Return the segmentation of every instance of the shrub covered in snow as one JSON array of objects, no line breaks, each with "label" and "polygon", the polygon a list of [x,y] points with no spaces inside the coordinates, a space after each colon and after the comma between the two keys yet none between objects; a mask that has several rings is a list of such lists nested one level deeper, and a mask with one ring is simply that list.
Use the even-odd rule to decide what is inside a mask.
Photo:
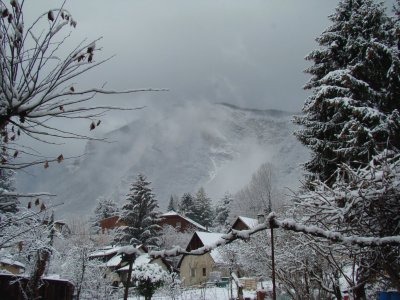
[{"label": "shrub covered in snow", "polygon": [[165,271],[157,264],[142,264],[144,265],[135,266],[132,271],[132,276],[133,282],[139,294],[145,297],[146,300],[150,299],[157,289],[161,287],[164,283],[170,281],[170,275]]}]

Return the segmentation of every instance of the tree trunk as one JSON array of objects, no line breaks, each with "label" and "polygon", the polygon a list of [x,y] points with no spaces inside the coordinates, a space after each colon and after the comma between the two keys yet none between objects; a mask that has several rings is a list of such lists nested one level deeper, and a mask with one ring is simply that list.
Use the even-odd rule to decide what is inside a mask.
[{"label": "tree trunk", "polygon": [[340,286],[334,285],[333,290],[334,290],[334,294],[337,300],[341,300],[343,299],[342,294],[340,288]]},{"label": "tree trunk", "polygon": [[365,283],[354,288],[353,291],[354,300],[367,300],[365,290]]},{"label": "tree trunk", "polygon": [[[76,300],[80,300],[80,296],[82,288],[82,286],[84,279],[86,267],[85,259],[84,255],[86,254],[82,253],[82,261],[81,270],[81,274],[78,287],[77,290],[77,295]],[[83,249],[82,251],[84,251]]]},{"label": "tree trunk", "polygon": [[50,257],[50,251],[47,249],[39,249],[41,250],[37,250],[37,258],[33,272],[27,284],[26,290],[26,294],[29,300],[33,300],[38,299],[40,295],[39,292],[40,282],[41,278],[45,271],[48,262]]},{"label": "tree trunk", "polygon": [[130,257],[129,263],[129,267],[127,280],[124,293],[124,300],[127,300],[128,298],[128,294],[131,281],[131,276],[133,264],[134,258],[132,257]]},{"label": "tree trunk", "polygon": [[244,299],[243,296],[243,287],[239,286],[238,289],[238,298],[239,300],[243,300]]},{"label": "tree trunk", "polygon": [[334,275],[334,278],[332,284],[333,284],[333,288],[334,294],[337,299],[337,300],[341,300],[343,299],[341,291],[339,279],[339,275],[337,271],[336,271]]}]

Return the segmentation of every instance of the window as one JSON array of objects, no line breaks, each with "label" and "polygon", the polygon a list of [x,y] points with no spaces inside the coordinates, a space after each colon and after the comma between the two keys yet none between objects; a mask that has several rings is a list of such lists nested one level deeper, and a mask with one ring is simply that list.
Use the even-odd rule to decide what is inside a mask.
[{"label": "window", "polygon": [[202,269],[203,277],[207,276],[206,275],[206,268],[204,268]]},{"label": "window", "polygon": [[195,277],[196,273],[194,268],[191,268],[190,271],[190,275],[191,277]]}]

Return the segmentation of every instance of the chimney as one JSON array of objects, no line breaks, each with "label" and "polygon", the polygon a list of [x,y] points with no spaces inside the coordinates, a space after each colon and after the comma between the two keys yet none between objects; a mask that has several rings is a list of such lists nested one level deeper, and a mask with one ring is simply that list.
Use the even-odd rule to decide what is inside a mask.
[{"label": "chimney", "polygon": [[263,214],[258,214],[257,217],[258,224],[261,224],[265,222],[265,215]]}]

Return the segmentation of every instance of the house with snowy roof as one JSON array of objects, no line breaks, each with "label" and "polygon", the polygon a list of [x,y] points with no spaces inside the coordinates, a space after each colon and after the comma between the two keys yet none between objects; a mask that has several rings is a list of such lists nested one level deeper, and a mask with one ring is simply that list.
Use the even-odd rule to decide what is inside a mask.
[{"label": "house with snowy roof", "polygon": [[10,274],[10,273],[15,275],[22,274],[25,270],[26,269],[24,264],[20,262],[15,260],[12,254],[13,251],[9,249],[0,249],[0,273]]},{"label": "house with snowy roof", "polygon": [[160,220],[158,224],[161,227],[168,225],[171,226],[180,232],[197,231],[209,232],[207,228],[189,218],[178,213],[174,211],[168,211],[160,216]]},{"label": "house with snowy roof", "polygon": [[0,272],[4,272],[4,271],[15,275],[22,274],[25,270],[25,265],[15,260],[10,257],[0,257]]},{"label": "house with snowy roof", "polygon": [[[229,268],[223,255],[217,247],[208,253],[201,255],[183,255],[178,265],[180,272],[180,276],[183,283],[186,286],[200,285],[209,281],[212,274],[219,272],[221,276],[229,276]],[[203,247],[214,245],[224,234],[220,233],[198,232],[197,230],[193,235],[185,250],[190,251]]]},{"label": "house with snowy roof", "polygon": [[[169,225],[176,229],[176,230],[180,232],[197,231],[203,231],[208,232],[207,228],[189,218],[178,213],[173,211],[168,211],[168,212],[161,214],[158,224],[161,227]],[[119,220],[119,216],[111,216],[113,217],[106,218],[100,221],[100,225],[102,233],[106,233],[111,230],[126,225]]]},{"label": "house with snowy roof", "polygon": [[[259,220],[257,219],[247,217],[239,216],[238,216],[233,223],[231,227],[228,232],[229,232],[233,229],[234,230],[248,230],[253,228],[259,224]],[[260,217],[261,219],[261,214]]]}]

